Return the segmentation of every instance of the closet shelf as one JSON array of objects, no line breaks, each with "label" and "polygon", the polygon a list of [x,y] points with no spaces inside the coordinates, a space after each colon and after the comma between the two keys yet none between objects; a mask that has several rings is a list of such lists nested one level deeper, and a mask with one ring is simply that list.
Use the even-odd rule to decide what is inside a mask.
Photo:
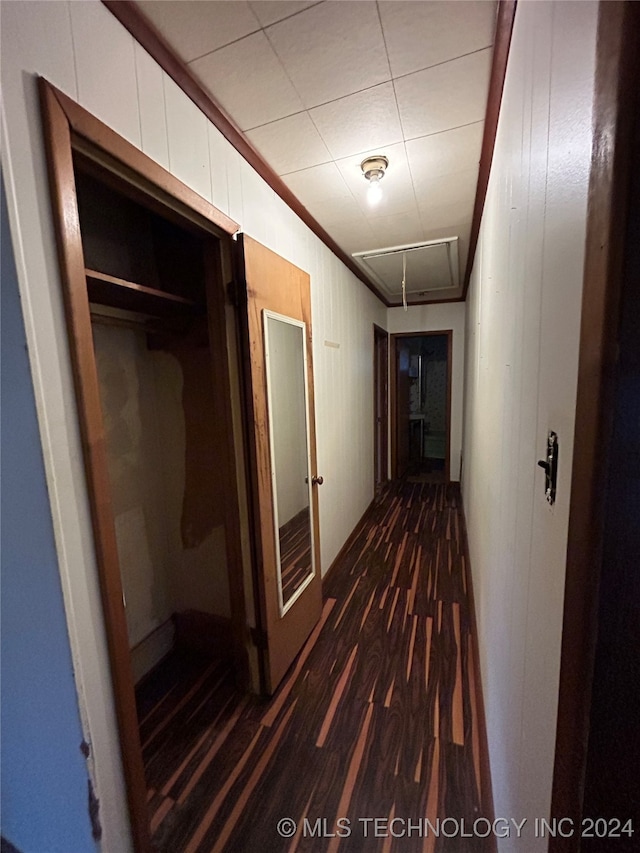
[{"label": "closet shelf", "polygon": [[90,269],[85,269],[89,299],[90,302],[133,311],[141,312],[158,316],[173,315],[177,312],[188,314],[201,313],[206,307],[192,300],[170,293],[145,286]]}]

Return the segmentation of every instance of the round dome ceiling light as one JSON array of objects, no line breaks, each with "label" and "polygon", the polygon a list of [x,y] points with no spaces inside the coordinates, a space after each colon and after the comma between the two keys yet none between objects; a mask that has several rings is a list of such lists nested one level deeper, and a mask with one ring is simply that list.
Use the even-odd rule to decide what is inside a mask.
[{"label": "round dome ceiling light", "polygon": [[382,196],[380,182],[384,175],[389,163],[388,158],[382,155],[376,155],[362,160],[361,167],[364,176],[369,182],[369,186],[367,192],[367,199],[370,205],[374,206],[378,204]]}]

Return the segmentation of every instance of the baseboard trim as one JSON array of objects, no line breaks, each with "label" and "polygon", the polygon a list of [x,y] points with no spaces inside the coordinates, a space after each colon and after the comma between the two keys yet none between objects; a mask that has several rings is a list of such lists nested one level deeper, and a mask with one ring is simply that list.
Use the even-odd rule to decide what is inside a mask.
[{"label": "baseboard trim", "polygon": [[[479,764],[481,789],[480,794],[480,802],[483,815],[493,822],[495,816],[489,752],[482,678],[479,655],[478,631],[475,600],[465,512],[461,488],[459,494],[462,519],[465,567],[469,605],[473,663],[475,679],[475,696],[477,712],[477,721],[479,733]],[[487,853],[498,853],[497,837],[492,834],[486,840],[486,847]]]},{"label": "baseboard trim", "polygon": [[323,593],[324,592],[331,574],[335,568],[346,555],[352,546],[362,526],[375,503],[375,495],[365,510],[359,520],[356,524],[327,571],[322,578]]},{"label": "baseboard trim", "polygon": [[153,630],[130,650],[133,677],[136,684],[162,660],[170,651],[174,643],[174,626],[171,617]]}]

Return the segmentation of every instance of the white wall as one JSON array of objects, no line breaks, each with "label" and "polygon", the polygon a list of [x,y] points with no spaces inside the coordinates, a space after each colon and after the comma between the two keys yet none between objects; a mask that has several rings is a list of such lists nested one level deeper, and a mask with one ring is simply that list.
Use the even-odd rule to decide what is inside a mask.
[{"label": "white wall", "polygon": [[41,74],[237,221],[247,233],[311,274],[318,465],[325,482],[319,493],[322,568],[325,572],[373,496],[373,323],[385,326],[386,309],[278,198],[179,89],[98,1],[60,2],[2,2],[2,159],[50,496],[85,736],[92,742],[96,788],[104,831],[103,849],[125,853],[130,844],[87,499],[54,240],[35,76]]},{"label": "white wall", "polygon": [[465,341],[465,303],[459,302],[417,306],[409,306],[406,312],[400,307],[387,309],[387,328],[390,333],[414,332],[419,333],[453,329],[452,350],[452,380],[450,466],[450,476],[453,481],[459,480],[462,443]]},{"label": "white wall", "polygon": [[[588,179],[591,149],[591,124],[597,4],[520,2],[517,11],[493,165],[468,301],[463,490],[476,599],[481,661],[496,814],[529,818],[548,817],[553,767],[574,420]],[[558,432],[560,446],[557,503],[551,508],[544,499],[544,473],[535,463],[544,456],[548,429]],[[548,844],[529,835],[524,850],[543,851]],[[500,851],[524,849],[512,840],[501,840]]]}]

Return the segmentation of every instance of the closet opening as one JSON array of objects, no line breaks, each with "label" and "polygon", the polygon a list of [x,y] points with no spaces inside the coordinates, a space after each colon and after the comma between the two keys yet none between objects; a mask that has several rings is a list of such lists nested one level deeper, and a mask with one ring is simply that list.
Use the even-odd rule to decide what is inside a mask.
[{"label": "closet opening", "polygon": [[52,86],[40,80],[60,267],[106,638],[135,850],[148,851],[155,824],[175,802],[182,774],[204,743],[203,737],[221,713],[228,714],[258,680],[248,626],[255,624],[242,402],[242,375],[237,349],[237,318],[227,290],[232,279],[231,236],[239,226]]},{"label": "closet opening", "polygon": [[162,793],[177,775],[225,704],[242,695],[244,675],[236,669],[229,570],[229,521],[226,507],[231,498],[224,473],[230,440],[222,413],[225,391],[215,369],[220,345],[209,318],[208,292],[215,283],[215,263],[220,241],[173,222],[116,190],[112,176],[105,183],[98,167],[82,155],[74,155],[75,179],[107,462],[110,502],[114,523],[130,659],[151,824],[173,800]]},{"label": "closet opening", "polygon": [[450,479],[451,378],[452,330],[425,333],[400,333],[392,335],[391,402],[392,408],[391,427],[392,473],[395,478],[407,477],[418,482],[447,483]]}]

